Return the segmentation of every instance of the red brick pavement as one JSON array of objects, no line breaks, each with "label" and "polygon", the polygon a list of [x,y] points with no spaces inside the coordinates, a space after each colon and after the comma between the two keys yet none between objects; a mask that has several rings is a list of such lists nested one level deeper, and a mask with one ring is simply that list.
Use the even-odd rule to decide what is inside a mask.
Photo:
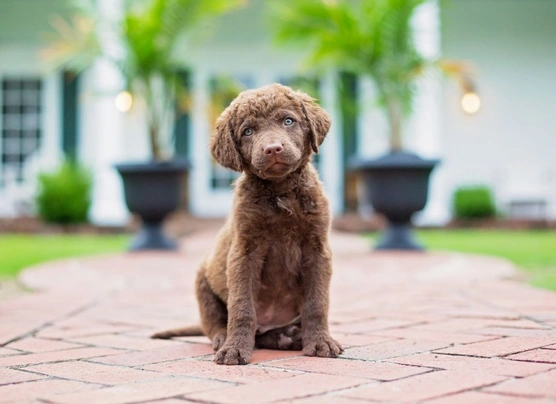
[{"label": "red brick pavement", "polygon": [[192,402],[229,403],[287,402],[314,403],[408,402],[431,403],[546,403],[556,401],[556,294],[509,280],[515,272],[511,265],[499,259],[458,254],[375,253],[357,236],[334,233],[332,237],[335,260],[330,319],[332,334],[345,345],[345,352],[339,360],[303,357],[297,352],[256,350],[251,365],[240,367],[219,366],[213,363],[211,348],[206,337],[183,338],[173,341],[149,340],[148,335],[157,330],[199,321],[192,285],[198,264],[214,240],[214,231],[205,231],[187,237],[179,253],[143,253],[84,258],[51,263],[27,270],[20,276],[23,283],[37,292],[0,302],[0,403],[129,403],[142,402],[174,404]]}]

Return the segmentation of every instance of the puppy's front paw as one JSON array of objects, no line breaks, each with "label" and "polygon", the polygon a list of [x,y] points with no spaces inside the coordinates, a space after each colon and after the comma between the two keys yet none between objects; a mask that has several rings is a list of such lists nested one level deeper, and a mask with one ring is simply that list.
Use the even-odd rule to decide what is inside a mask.
[{"label": "puppy's front paw", "polygon": [[329,357],[334,358],[341,354],[343,350],[340,344],[329,336],[319,338],[315,339],[311,339],[305,343],[304,342],[303,353],[304,355],[308,356]]},{"label": "puppy's front paw", "polygon": [[226,340],[226,331],[224,328],[224,330],[217,333],[212,339],[212,344],[214,351],[218,351],[224,344]]},{"label": "puppy's front paw", "polygon": [[253,350],[252,348],[248,348],[229,345],[225,345],[217,351],[214,359],[217,364],[232,365],[244,365],[248,364],[251,358]]}]

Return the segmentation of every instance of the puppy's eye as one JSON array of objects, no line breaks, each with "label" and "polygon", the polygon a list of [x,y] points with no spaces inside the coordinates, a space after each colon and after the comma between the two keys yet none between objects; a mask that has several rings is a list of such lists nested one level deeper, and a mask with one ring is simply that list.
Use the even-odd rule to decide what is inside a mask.
[{"label": "puppy's eye", "polygon": [[254,134],[253,129],[249,128],[246,128],[243,132],[243,136],[250,136]]},{"label": "puppy's eye", "polygon": [[295,122],[292,118],[288,117],[284,120],[284,125],[289,126],[293,125]]}]

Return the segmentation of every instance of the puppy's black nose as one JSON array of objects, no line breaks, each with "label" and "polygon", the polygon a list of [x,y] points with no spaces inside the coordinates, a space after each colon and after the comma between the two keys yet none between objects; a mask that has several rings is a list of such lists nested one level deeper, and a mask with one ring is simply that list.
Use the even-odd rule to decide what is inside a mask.
[{"label": "puppy's black nose", "polygon": [[265,146],[264,151],[265,154],[267,155],[278,154],[283,150],[283,146],[279,143],[273,143]]}]

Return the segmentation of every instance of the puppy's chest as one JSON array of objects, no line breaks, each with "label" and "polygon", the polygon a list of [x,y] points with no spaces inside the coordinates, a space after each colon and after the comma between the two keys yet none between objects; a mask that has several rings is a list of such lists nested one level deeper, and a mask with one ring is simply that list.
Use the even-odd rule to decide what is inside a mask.
[{"label": "puppy's chest", "polygon": [[282,234],[275,238],[269,247],[264,260],[262,271],[266,276],[270,283],[278,282],[282,282],[283,278],[289,281],[288,277],[300,275],[303,257],[303,238],[294,232],[288,233],[282,232]]},{"label": "puppy's chest", "polygon": [[308,235],[314,231],[314,227],[318,220],[318,216],[311,214],[307,207],[312,202],[285,195],[274,197],[272,208],[268,212],[265,231],[270,240],[268,253],[265,262],[265,266],[268,271],[288,272],[297,272],[301,264],[303,247],[307,240]]}]

